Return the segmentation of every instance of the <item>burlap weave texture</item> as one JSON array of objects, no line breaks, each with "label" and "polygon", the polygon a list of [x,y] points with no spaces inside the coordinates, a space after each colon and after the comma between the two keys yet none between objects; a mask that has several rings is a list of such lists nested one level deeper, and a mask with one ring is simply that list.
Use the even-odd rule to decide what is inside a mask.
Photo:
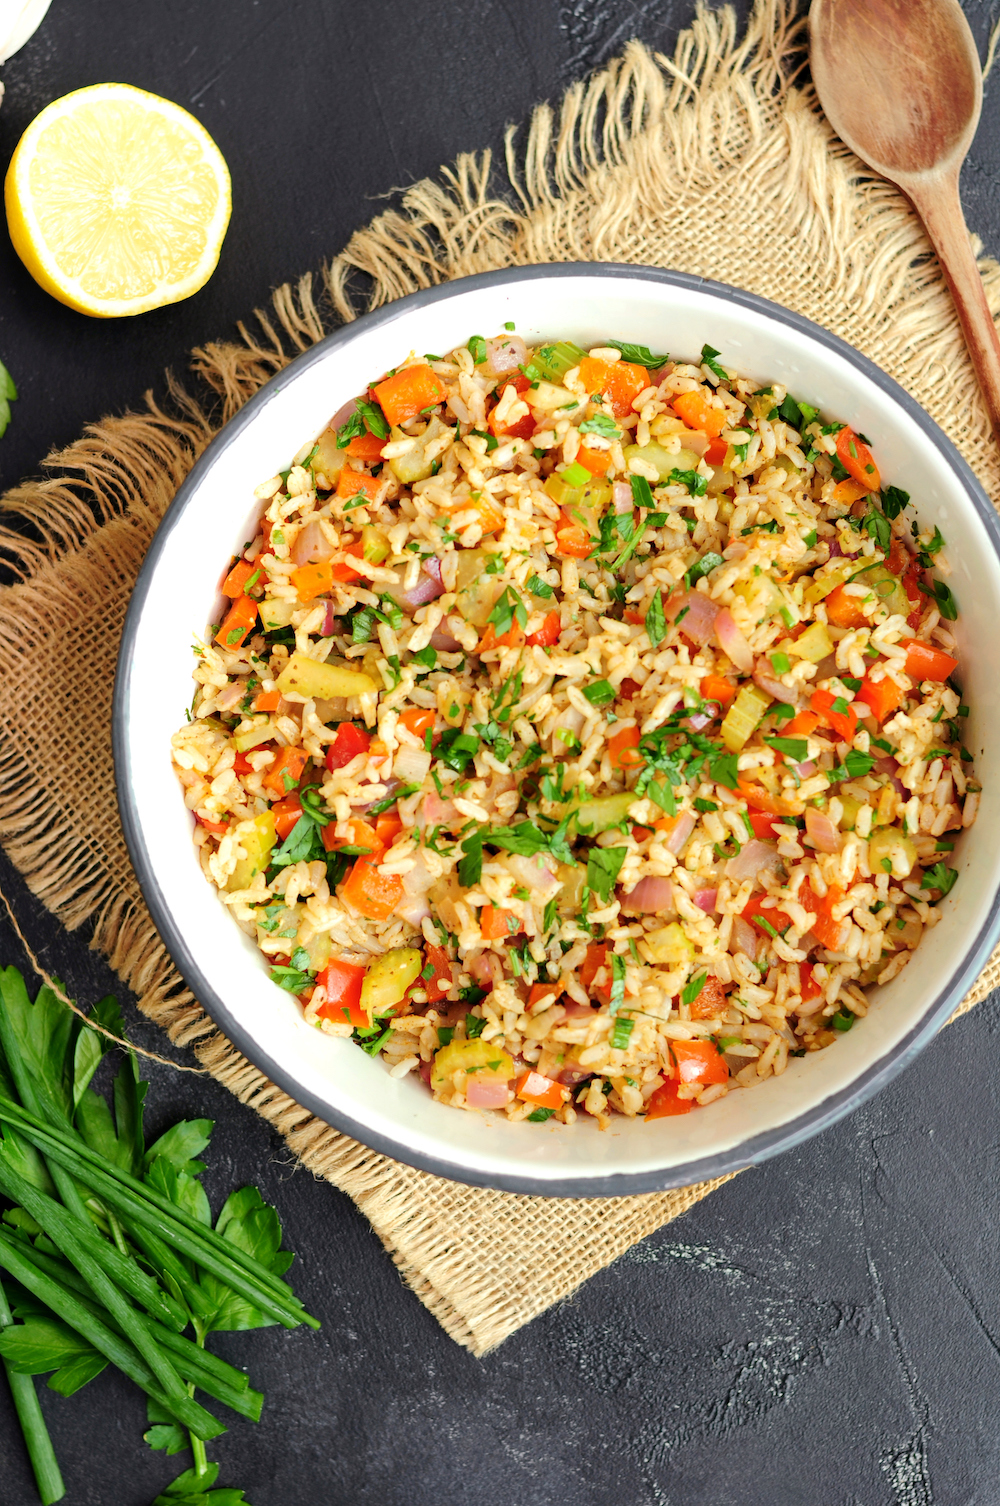
[{"label": "burlap weave texture", "polygon": [[[22,484],[3,499],[3,508],[31,521],[33,534],[0,527],[0,544],[23,578],[3,591],[0,623],[3,747],[0,753],[0,837],[32,889],[67,927],[92,926],[93,939],[151,1016],[231,1090],[271,1122],[304,1164],[345,1190],[366,1214],[411,1287],[455,1339],[481,1354],[720,1183],[615,1200],[547,1200],[459,1186],[379,1157],[318,1121],[265,1079],[219,1033],[177,976],[145,910],[120,834],[111,773],[110,714],[115,655],[132,585],[154,529],[188,469],[217,429],[266,379],[338,321],[355,318],[357,273],[367,274],[373,305],[444,280],[501,266],[574,260],[612,260],[673,267],[751,289],[818,321],[873,358],[916,397],[956,442],[995,501],[1000,499],[1000,464],[946,287],[918,222],[899,193],[871,175],[834,139],[808,88],[797,83],[803,32],[794,0],[762,0],[742,38],[731,12],[701,13],[669,60],[633,44],[603,72],[570,88],[559,112],[539,109],[523,142],[511,133],[507,183],[497,190],[488,158],[463,157],[438,183],[423,182],[353,239],[326,271],[324,298],[314,298],[311,278],[276,293],[272,312],[237,344],[207,346],[193,354],[201,401],[171,385],[169,408],[104,421],[46,464],[47,480]],[[996,953],[958,1013],[984,997],[1000,978]],[[982,264],[991,308],[1000,308],[1000,267]]]}]

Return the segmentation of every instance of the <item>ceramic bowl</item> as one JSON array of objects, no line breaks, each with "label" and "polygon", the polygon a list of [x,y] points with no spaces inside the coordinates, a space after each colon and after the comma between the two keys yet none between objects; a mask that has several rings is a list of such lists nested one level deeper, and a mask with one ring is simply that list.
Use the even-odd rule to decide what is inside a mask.
[{"label": "ceramic bowl", "polygon": [[[929,1040],[970,986],[997,938],[1000,867],[1000,782],[988,778],[1000,759],[1000,526],[969,466],[920,406],[870,361],[815,324],[753,294],[680,273],[618,265],[570,264],[499,271],[416,293],[329,336],[270,381],[221,432],[193,469],[161,524],[137,582],[123,636],[115,691],[114,746],[121,815],[132,858],[154,921],[182,974],[211,1017],[252,1063],[320,1118],[381,1153],[452,1179],[525,1193],[567,1196],[631,1194],[712,1178],[791,1147],[845,1115],[894,1077]],[[459,1113],[435,1103],[415,1074],[399,1082],[347,1040],[328,1037],[305,1024],[298,1001],[272,984],[256,947],[236,926],[201,873],[192,842],[192,820],[170,765],[170,739],[191,699],[192,635],[212,619],[222,564],[255,532],[255,486],[281,468],[372,375],[393,367],[410,349],[447,351],[477,332],[493,335],[509,320],[528,342],[569,337],[587,348],[614,336],[689,360],[710,342],[726,363],[761,381],[780,380],[796,395],[872,437],[883,477],[911,492],[921,524],[941,526],[953,568],[964,697],[971,708],[966,740],[986,781],[978,823],[959,840],[952,860],[961,876],[911,966],[874,994],[870,1014],[829,1049],[792,1061],[783,1075],[751,1091],[737,1091],[705,1110],[650,1123],[615,1116],[605,1133],[583,1114],[575,1126],[514,1124],[495,1116]]]}]

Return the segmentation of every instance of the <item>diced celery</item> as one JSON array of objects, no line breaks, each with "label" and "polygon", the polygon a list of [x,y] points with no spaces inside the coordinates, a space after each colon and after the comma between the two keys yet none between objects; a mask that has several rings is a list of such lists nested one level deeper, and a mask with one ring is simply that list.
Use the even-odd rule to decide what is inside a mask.
[{"label": "diced celery", "polygon": [[[435,456],[427,456],[427,448],[430,443],[446,432],[447,427],[435,413],[431,418],[424,432],[416,438],[414,446],[401,456],[389,460],[388,464],[393,473],[402,484],[407,485],[429,478],[433,471]],[[392,426],[390,433],[390,443],[411,438],[400,427]]]},{"label": "diced celery", "polygon": [[817,665],[835,650],[825,624],[817,621],[813,623],[795,640],[786,644],[789,654]]},{"label": "diced celery", "polygon": [[298,602],[275,599],[264,599],[259,606],[260,621],[265,631],[273,631],[290,625],[293,613],[300,607]]},{"label": "diced celery", "polygon": [[256,874],[266,869],[269,856],[275,844],[275,816],[269,810],[254,817],[251,823],[244,823],[244,829],[238,831],[238,842],[247,855],[238,861],[225,886],[227,892],[235,892],[249,888]]},{"label": "diced celery", "polygon": [[853,561],[846,561],[812,580],[805,589],[803,595],[804,601],[814,605],[825,598],[851,577],[854,567]]},{"label": "diced celery", "polygon": [[270,718],[266,718],[263,722],[256,724],[241,732],[234,734],[233,739],[234,745],[239,752],[246,752],[262,743],[270,740],[274,734],[273,726]]},{"label": "diced celery", "polygon": [[382,563],[389,553],[390,547],[388,539],[382,530],[373,526],[366,526],[362,528],[363,556],[367,562],[377,565]]},{"label": "diced celery", "polygon": [[564,341],[549,345],[543,345],[536,350],[531,357],[531,364],[541,377],[556,383],[561,382],[567,372],[580,363],[587,353],[572,342]]},{"label": "diced celery", "polygon": [[385,1014],[403,999],[408,989],[419,977],[423,964],[423,953],[415,948],[396,948],[375,959],[367,970],[362,986],[360,1004],[366,1011],[370,1020]]},{"label": "diced celery", "polygon": [[583,892],[586,882],[586,868],[580,864],[560,863],[556,863],[556,875],[562,885],[556,899],[557,911],[564,915],[579,915]]},{"label": "diced celery", "polygon": [[772,698],[755,685],[749,684],[742,687],[722,723],[720,736],[729,752],[739,752],[763,718]]},{"label": "diced celery", "polygon": [[340,696],[351,697],[373,692],[377,689],[375,682],[365,673],[339,665],[319,662],[297,651],[291,657],[276,681],[277,687],[283,694],[296,694],[308,699],[330,699]]},{"label": "diced celery", "polygon": [[884,862],[890,863],[892,876],[898,879],[904,879],[908,877],[917,861],[917,853],[913,842],[899,827],[891,826],[876,831],[869,840],[868,849],[869,868],[874,876],[884,871]]},{"label": "diced celery", "polygon": [[858,813],[862,807],[863,802],[847,794],[840,794],[839,798],[842,806],[842,814],[838,825],[841,830],[854,830]]},{"label": "diced celery", "polygon": [[695,947],[678,922],[672,922],[665,927],[648,933],[644,939],[645,945],[652,960],[656,963],[676,968],[688,965],[694,960]]},{"label": "diced celery", "polygon": [[346,449],[338,449],[336,429],[326,428],[316,442],[316,452],[311,463],[313,472],[317,479],[323,478],[327,484],[327,489],[334,487],[340,472],[346,461]]},{"label": "diced celery", "polygon": [[586,801],[575,808],[574,813],[573,830],[589,834],[597,834],[618,825],[627,818],[628,808],[637,798],[634,793],[626,791],[619,794],[609,795]]},{"label": "diced celery", "polygon": [[852,579],[868,586],[876,595],[881,605],[885,607],[890,614],[908,616],[912,609],[907,594],[899,579],[881,563],[859,571]]},{"label": "diced celery", "polygon": [[695,469],[698,464],[698,457],[693,451],[682,449],[671,454],[662,446],[652,441],[644,446],[628,445],[623,452],[626,463],[633,458],[637,458],[656,468],[659,484],[668,482],[674,470],[686,471]]},{"label": "diced celery", "polygon": [[571,487],[585,487],[589,481],[592,473],[584,466],[578,462],[573,462],[562,474],[564,479]]},{"label": "diced celery", "polygon": [[565,473],[552,473],[544,483],[544,489],[548,496],[560,507],[569,509],[580,504],[583,494],[583,485],[572,485],[566,478]]},{"label": "diced celery", "polygon": [[431,1088],[439,1089],[447,1085],[458,1070],[467,1076],[474,1074],[482,1080],[507,1081],[515,1076],[515,1067],[510,1055],[495,1043],[476,1039],[454,1040],[436,1052],[431,1074]]},{"label": "diced celery", "polygon": [[565,416],[574,410],[581,410],[585,405],[586,399],[557,384],[547,381],[540,381],[538,386],[523,394],[524,399],[535,413],[536,417],[546,414],[558,414]]},{"label": "diced celery", "polygon": [[754,576],[734,586],[734,594],[742,597],[756,622],[761,623],[780,612],[787,604],[783,595],[775,581],[766,573],[762,571],[760,575]]},{"label": "diced celery", "polygon": [[491,551],[480,549],[458,550],[456,577],[456,608],[464,620],[480,630],[484,629],[503,588],[499,576],[486,573],[486,567],[494,557]]}]

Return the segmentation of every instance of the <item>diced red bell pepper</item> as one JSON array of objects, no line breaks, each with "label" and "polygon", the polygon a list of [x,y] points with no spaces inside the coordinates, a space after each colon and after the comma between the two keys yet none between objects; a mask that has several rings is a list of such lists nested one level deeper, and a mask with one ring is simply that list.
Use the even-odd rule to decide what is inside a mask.
[{"label": "diced red bell pepper", "polygon": [[569,1096],[569,1091],[557,1082],[533,1070],[528,1070],[519,1076],[515,1085],[516,1095],[524,1101],[533,1103],[538,1106],[554,1109],[560,1108]]},{"label": "diced red bell pepper", "polygon": [[717,467],[723,465],[728,449],[728,442],[716,436],[711,441],[708,448],[703,457],[710,466]]},{"label": "diced red bell pepper", "polygon": [[726,1006],[727,998],[723,985],[716,976],[707,976],[704,981],[700,991],[689,1007],[692,1021],[717,1017]]},{"label": "diced red bell pepper", "polygon": [[620,691],[620,696],[627,699],[632,699],[641,691],[642,687],[640,683],[630,678],[627,678],[621,682]]},{"label": "diced red bell pepper", "polygon": [[830,725],[845,742],[852,743],[856,734],[859,720],[857,712],[851,703],[846,703],[846,710],[833,710],[837,698],[829,690],[817,689],[811,696],[809,704],[818,717]]},{"label": "diced red bell pepper", "polygon": [[906,671],[909,676],[919,682],[926,681],[945,681],[958,668],[958,661],[943,651],[919,640],[901,640],[901,646],[907,647]]},{"label": "diced red bell pepper", "polygon": [[365,1027],[370,1023],[366,1012],[361,1008],[360,999],[366,968],[337,958],[331,962],[319,973],[317,982],[326,992],[326,1002],[317,1010],[320,1016],[336,1023],[348,1022],[355,1026]]},{"label": "diced red bell pepper", "polygon": [[[599,970],[607,967],[607,945],[603,943],[593,943],[588,946],[584,960],[579,969],[579,980],[582,988],[588,993],[592,990],[595,977]],[[606,986],[602,989],[597,990],[598,995],[608,992]]]},{"label": "diced red bell pepper", "polygon": [[446,951],[442,948],[428,943],[425,948],[425,966],[417,983],[425,990],[430,1003],[436,1003],[446,997],[452,986],[452,967]]},{"label": "diced red bell pepper", "polygon": [[908,625],[913,631],[918,628],[928,600],[920,588],[925,572],[915,555],[910,561],[901,581],[911,607],[907,620]]},{"label": "diced red bell pepper", "polygon": [[886,677],[877,682],[873,681],[869,673],[863,681],[856,695],[856,699],[865,703],[870,709],[880,725],[898,708],[902,700],[902,693],[894,681]]},{"label": "diced red bell pepper", "polygon": [[832,885],[824,898],[817,897],[809,883],[803,883],[798,892],[799,903],[814,917],[811,929],[822,947],[837,951],[843,939],[846,926],[844,921],[833,920],[832,911],[834,906],[844,899],[844,891]]},{"label": "diced red bell pepper", "polygon": [[534,646],[551,647],[558,643],[561,631],[561,614],[557,609],[547,614],[540,629],[526,638],[527,646]]},{"label": "diced red bell pepper", "polygon": [[814,712],[807,709],[798,713],[782,730],[782,735],[786,737],[791,736],[795,737],[810,736],[819,724],[819,716]]},{"label": "diced red bell pepper", "polygon": [[750,898],[742,913],[742,918],[750,923],[762,934],[770,936],[772,931],[780,935],[791,923],[790,917],[782,910],[775,908],[764,909],[761,902],[764,897],[761,893]]},{"label": "diced red bell pepper", "polygon": [[645,1118],[647,1122],[663,1117],[689,1113],[695,1105],[691,1099],[680,1099],[678,1095],[679,1083],[674,1080],[668,1080],[655,1090],[648,1101]]},{"label": "diced red bell pepper", "polygon": [[706,1085],[729,1081],[729,1068],[714,1042],[705,1040],[671,1041],[670,1050],[676,1062],[680,1082],[693,1082]]},{"label": "diced red bell pepper", "polygon": [[[253,773],[254,769],[246,753],[236,752],[233,768],[234,773],[241,777]],[[272,749],[273,745],[265,743],[256,746],[253,751],[258,752]]]},{"label": "diced red bell pepper", "polygon": [[376,839],[380,847],[385,850],[391,846],[403,828],[403,822],[399,815],[398,810],[394,808],[379,815],[376,820]]},{"label": "diced red bell pepper", "polygon": [[775,840],[775,833],[773,828],[776,817],[770,813],[749,810],[748,815],[756,838],[760,840],[771,841]]},{"label": "diced red bell pepper", "polygon": [[360,754],[367,753],[371,743],[371,738],[367,731],[351,722],[343,722],[339,725],[336,737],[328,748],[326,755],[326,767],[330,772],[345,766]]},{"label": "diced red bell pepper", "polygon": [[558,982],[552,983],[545,983],[539,982],[532,985],[529,994],[527,1006],[529,1013],[541,999],[548,996],[555,996],[556,1000],[562,995],[562,987]]},{"label": "diced red bell pepper", "polygon": [[198,824],[215,835],[220,836],[225,834],[229,829],[229,824],[227,821],[221,822],[217,822],[209,820],[195,812],[195,818]]},{"label": "diced red bell pepper", "polygon": [[821,985],[816,981],[813,971],[813,965],[807,961],[799,962],[800,981],[800,992],[803,1003],[819,996],[823,991]]},{"label": "diced red bell pepper", "polygon": [[[330,574],[332,582],[342,582],[349,583],[360,579],[360,573],[346,561],[340,561],[330,564]],[[342,552],[350,557],[363,558],[363,542],[359,539],[343,546]]]}]

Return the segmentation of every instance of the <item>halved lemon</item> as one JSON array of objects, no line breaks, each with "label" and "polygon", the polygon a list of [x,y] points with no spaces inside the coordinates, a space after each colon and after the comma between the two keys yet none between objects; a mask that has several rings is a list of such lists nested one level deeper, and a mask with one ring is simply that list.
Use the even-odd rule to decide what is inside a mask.
[{"label": "halved lemon", "polygon": [[203,286],[215,268],[231,213],[231,183],[226,163],[212,138],[194,117],[174,103],[131,86],[111,83],[91,86],[69,94],[47,106],[28,127],[14,152],[5,181],[6,216],[14,247],[34,279],[58,300],[85,314],[105,318],[136,314],[187,298]]}]

